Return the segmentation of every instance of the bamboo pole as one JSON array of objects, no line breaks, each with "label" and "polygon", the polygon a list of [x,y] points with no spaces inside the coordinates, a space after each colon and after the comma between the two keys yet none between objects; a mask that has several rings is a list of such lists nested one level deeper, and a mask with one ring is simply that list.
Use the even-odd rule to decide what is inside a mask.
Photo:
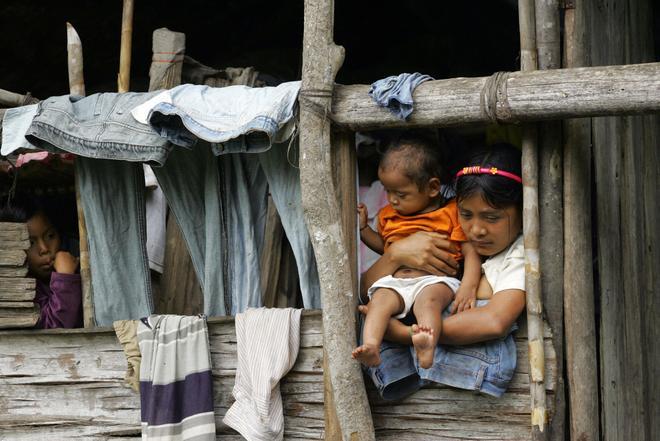
[{"label": "bamboo pole", "polygon": [[[531,411],[532,440],[546,440],[545,426],[547,418],[545,384],[545,358],[543,342],[543,325],[539,259],[539,229],[537,127],[531,124],[524,127],[522,145],[522,169],[524,202],[523,207],[523,225],[525,256],[525,277],[528,332]],[[537,70],[538,66],[536,47],[536,29],[534,0],[518,0],[521,54],[521,71]]]},{"label": "bamboo pole", "polygon": [[31,104],[37,103],[39,100],[31,95],[29,92],[24,95],[16,93],[2,89],[0,89],[0,107],[16,107]]},{"label": "bamboo pole", "polygon": [[[598,380],[593,279],[591,229],[591,119],[582,118],[564,121],[564,285],[564,308],[566,356],[570,417],[570,439],[583,441],[595,441],[599,439]],[[587,66],[586,13],[585,1],[576,0],[574,9],[566,9],[564,18],[565,28],[565,67]]]},{"label": "bamboo pole", "polygon": [[[81,190],[77,165],[76,160],[75,181],[76,203],[77,209],[79,237],[80,261],[80,271],[82,286],[83,323],[86,328],[95,326],[94,310],[93,305],[93,290],[91,280],[91,269],[89,255],[89,247],[87,231],[81,196]],[[79,36],[73,26],[67,22],[67,48],[68,70],[70,94],[81,96],[85,96],[85,90],[83,70],[83,58],[82,43]]]},{"label": "bamboo pole", "polygon": [[633,65],[594,67],[525,72],[497,73],[489,77],[471,78],[458,78],[425,82],[414,91],[415,110],[407,121],[401,121],[385,109],[377,106],[368,94],[369,85],[335,85],[331,116],[334,122],[354,130],[362,130],[384,128],[441,127],[499,122],[504,123],[515,123],[589,116],[624,114],[635,114],[660,112],[660,62]]},{"label": "bamboo pole", "polygon": [[303,207],[317,262],[324,262],[318,268],[321,289],[324,336],[323,343],[327,356],[327,368],[323,373],[329,380],[334,406],[326,402],[326,420],[331,421],[335,418],[339,425],[342,440],[374,440],[374,430],[361,370],[358,364],[350,355],[356,341],[354,304],[357,294],[353,286],[350,263],[346,251],[346,233],[342,225],[336,189],[334,184],[331,149],[331,122],[327,117],[330,111],[334,79],[344,60],[344,49],[333,42],[333,30],[334,2],[330,0],[305,0],[304,15],[302,86],[300,97],[300,146],[301,152],[300,171]]},{"label": "bamboo pole", "polygon": [[[552,418],[548,428],[548,438],[554,441],[565,441],[565,398],[563,369],[563,247],[557,245],[563,243],[563,222],[557,220],[563,219],[562,194],[562,161],[561,122],[557,121],[538,123],[539,135],[538,139],[539,173],[539,236],[541,280],[541,289],[544,312],[552,331],[555,356],[556,385],[554,393]],[[536,30],[536,40],[539,70],[556,69],[561,68],[561,45],[559,0],[535,0]]]},{"label": "bamboo pole", "polygon": [[129,92],[130,84],[131,52],[132,46],[133,15],[134,7],[134,0],[123,0],[122,22],[120,52],[120,65],[118,77],[118,93]]}]

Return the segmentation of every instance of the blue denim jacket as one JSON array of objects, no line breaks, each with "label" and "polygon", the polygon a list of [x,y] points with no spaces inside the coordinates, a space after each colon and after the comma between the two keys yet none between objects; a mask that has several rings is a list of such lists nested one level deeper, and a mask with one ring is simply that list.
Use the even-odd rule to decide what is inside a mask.
[{"label": "blue denim jacket", "polygon": [[162,137],[148,125],[137,122],[130,113],[131,109],[153,97],[157,92],[150,93],[108,93],[96,94],[83,98],[66,95],[49,98],[39,103],[33,120],[25,135],[29,142],[42,149],[54,152],[60,152],[64,149],[69,152],[90,158],[121,160],[135,162],[147,162],[163,165],[172,147],[168,140]]}]

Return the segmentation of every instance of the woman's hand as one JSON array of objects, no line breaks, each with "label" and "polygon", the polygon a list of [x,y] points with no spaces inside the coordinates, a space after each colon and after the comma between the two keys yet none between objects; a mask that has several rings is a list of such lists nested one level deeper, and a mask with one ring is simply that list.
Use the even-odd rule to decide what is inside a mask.
[{"label": "woman's hand", "polygon": [[451,254],[457,252],[455,245],[444,235],[432,232],[417,232],[404,239],[394,242],[389,248],[387,253],[391,255],[391,259],[397,262],[400,266],[404,266],[425,271],[431,274],[442,276],[447,275],[451,276],[455,275],[458,264]]}]

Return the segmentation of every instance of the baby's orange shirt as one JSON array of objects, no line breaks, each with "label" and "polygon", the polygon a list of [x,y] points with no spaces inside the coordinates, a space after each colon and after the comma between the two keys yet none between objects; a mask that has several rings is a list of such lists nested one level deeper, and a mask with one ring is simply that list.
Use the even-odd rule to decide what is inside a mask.
[{"label": "baby's orange shirt", "polygon": [[[447,235],[450,240],[458,243],[468,241],[458,221],[458,209],[455,199],[451,199],[445,206],[431,212],[408,216],[400,214],[389,204],[381,209],[378,215],[379,225],[379,232],[384,242],[384,250],[387,251],[388,247],[394,242],[419,231],[436,232]],[[459,252],[452,255],[456,259],[462,259],[462,254]]]}]

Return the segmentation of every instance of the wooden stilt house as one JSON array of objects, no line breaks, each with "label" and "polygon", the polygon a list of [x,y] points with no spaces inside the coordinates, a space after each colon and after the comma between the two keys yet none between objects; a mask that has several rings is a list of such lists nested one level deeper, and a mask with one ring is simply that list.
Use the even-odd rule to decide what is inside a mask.
[{"label": "wooden stilt house", "polygon": [[[300,105],[300,170],[305,216],[318,264],[323,310],[303,313],[300,355],[282,384],[285,419],[285,439],[406,440],[451,439],[653,440],[660,438],[658,398],[658,282],[654,272],[659,268],[657,213],[660,130],[660,65],[654,55],[651,1],[525,0],[518,1],[521,70],[482,77],[443,79],[421,84],[415,93],[415,110],[408,122],[398,120],[372,102],[365,85],[334,84],[346,54],[333,40],[333,0],[305,0]],[[394,404],[382,401],[349,354],[356,341],[357,272],[355,131],[398,128],[474,126],[489,124],[523,124],[524,233],[526,254],[527,312],[516,335],[518,365],[510,388],[500,400],[448,387],[432,386]],[[139,397],[123,383],[126,361],[112,329],[94,327],[89,308],[91,292],[85,289],[85,329],[0,331],[0,440],[77,439],[139,439]],[[236,341],[231,317],[209,318],[218,439],[241,439],[221,421],[230,404],[236,365]],[[199,289],[175,224],[168,225],[168,252],[161,287],[162,311],[184,313],[183,306],[199,302]],[[182,34],[163,31],[154,33],[154,52],[171,52],[183,56]],[[153,74],[151,88],[172,87],[179,82],[174,68],[158,78]],[[288,306],[291,301],[270,293],[266,306]],[[270,247],[282,248],[274,227]],[[269,273],[265,280],[276,280],[281,274]],[[81,240],[86,232],[81,221]]]}]

